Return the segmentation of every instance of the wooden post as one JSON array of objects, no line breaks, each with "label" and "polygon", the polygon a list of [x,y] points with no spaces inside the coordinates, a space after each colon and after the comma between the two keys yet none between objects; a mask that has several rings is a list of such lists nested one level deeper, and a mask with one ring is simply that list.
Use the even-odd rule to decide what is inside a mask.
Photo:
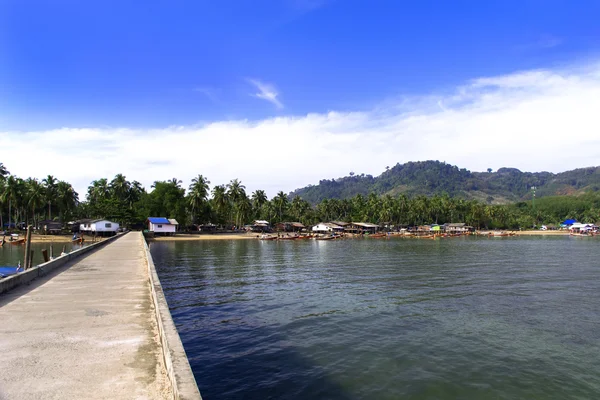
[{"label": "wooden post", "polygon": [[30,254],[28,268],[26,269],[30,269],[32,266],[32,262],[34,254],[34,251],[32,250],[31,249]]},{"label": "wooden post", "polygon": [[47,249],[43,249],[42,252],[43,257],[44,261],[44,262],[48,262],[49,260],[48,254],[48,250]]},{"label": "wooden post", "polygon": [[24,264],[23,266],[24,270],[28,269],[31,262],[30,257],[31,241],[32,227],[30,224],[27,228],[26,239],[26,243],[24,259]]}]

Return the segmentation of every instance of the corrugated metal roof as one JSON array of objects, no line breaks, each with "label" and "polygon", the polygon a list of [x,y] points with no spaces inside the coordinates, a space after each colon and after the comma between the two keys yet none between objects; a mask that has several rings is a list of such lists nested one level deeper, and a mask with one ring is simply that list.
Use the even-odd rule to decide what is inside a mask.
[{"label": "corrugated metal roof", "polygon": [[154,224],[170,224],[169,220],[167,218],[161,217],[148,217],[148,221],[149,221]]},{"label": "corrugated metal roof", "polygon": [[179,225],[176,219],[168,219],[169,223],[173,225]]},{"label": "corrugated metal roof", "polygon": [[378,226],[378,225],[370,223],[357,222],[353,222],[354,225],[363,227],[372,228],[377,228]]}]

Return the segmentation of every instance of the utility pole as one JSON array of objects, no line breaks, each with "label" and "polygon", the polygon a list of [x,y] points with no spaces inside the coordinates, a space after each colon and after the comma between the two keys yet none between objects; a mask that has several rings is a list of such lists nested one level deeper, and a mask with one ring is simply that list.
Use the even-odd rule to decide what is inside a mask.
[{"label": "utility pole", "polygon": [[531,189],[533,193],[532,202],[532,206],[534,210],[535,208],[535,195],[536,187],[534,186],[532,186]]}]

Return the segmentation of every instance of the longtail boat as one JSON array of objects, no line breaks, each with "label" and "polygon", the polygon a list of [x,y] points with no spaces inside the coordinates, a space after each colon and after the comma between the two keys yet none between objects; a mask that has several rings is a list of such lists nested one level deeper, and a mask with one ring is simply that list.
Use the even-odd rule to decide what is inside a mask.
[{"label": "longtail boat", "polygon": [[324,236],[320,237],[316,237],[316,240],[332,240],[337,238],[339,236]]},{"label": "longtail boat", "polygon": [[21,238],[23,239],[13,240],[15,241],[9,241],[8,243],[15,245],[17,245],[24,244],[25,242],[25,238]]},{"label": "longtail boat", "polygon": [[299,238],[300,237],[294,236],[283,236],[276,239],[281,240],[295,240]]},{"label": "longtail boat", "polygon": [[277,237],[273,236],[263,235],[259,237],[259,240],[277,240]]}]

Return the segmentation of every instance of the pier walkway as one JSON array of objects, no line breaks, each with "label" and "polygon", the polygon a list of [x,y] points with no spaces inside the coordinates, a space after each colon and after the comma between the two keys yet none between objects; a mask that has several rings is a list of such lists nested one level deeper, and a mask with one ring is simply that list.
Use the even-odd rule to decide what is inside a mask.
[{"label": "pier walkway", "polygon": [[17,288],[0,296],[0,400],[53,399],[164,399],[173,397],[163,363],[162,352],[151,294],[143,238],[140,232],[131,232],[48,276],[38,279],[30,285]]}]

